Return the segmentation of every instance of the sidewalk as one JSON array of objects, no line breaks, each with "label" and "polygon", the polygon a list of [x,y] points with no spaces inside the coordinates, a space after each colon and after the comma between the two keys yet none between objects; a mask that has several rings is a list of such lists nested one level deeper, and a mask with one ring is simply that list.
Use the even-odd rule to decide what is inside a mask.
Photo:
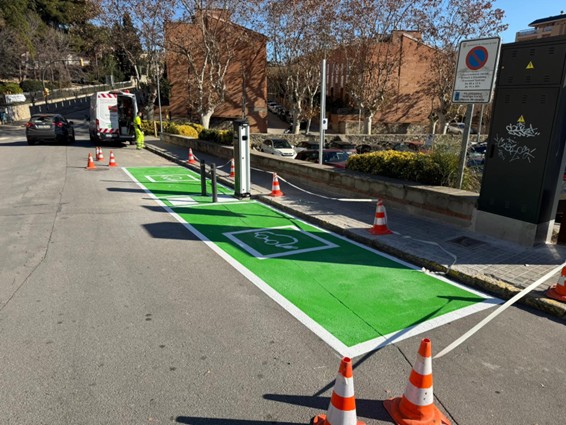
[{"label": "sidewalk", "polygon": [[[252,170],[252,197],[314,224],[436,273],[441,273],[456,281],[491,293],[503,299],[508,299],[536,281],[542,280],[541,284],[518,302],[558,317],[566,318],[566,304],[548,298],[544,295],[548,287],[557,283],[562,266],[566,260],[566,246],[556,245],[543,245],[527,248],[436,221],[412,215],[387,207],[387,227],[394,232],[390,235],[375,236],[367,231],[372,227],[376,208],[375,202],[349,202],[331,197],[331,187],[327,194],[317,192],[317,196],[296,188],[306,183],[285,180],[285,176],[280,176],[279,180],[284,197],[271,197],[271,175],[257,170]],[[146,149],[180,164],[186,165],[187,153],[186,148],[162,142],[155,137],[146,137]],[[229,168],[217,169],[218,182],[228,186],[233,186],[233,179],[229,179]],[[211,158],[205,158],[208,164]]]}]

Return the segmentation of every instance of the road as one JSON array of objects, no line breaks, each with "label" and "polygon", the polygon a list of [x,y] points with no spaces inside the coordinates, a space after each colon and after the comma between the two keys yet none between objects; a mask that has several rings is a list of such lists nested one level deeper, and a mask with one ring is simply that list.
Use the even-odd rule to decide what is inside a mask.
[{"label": "road", "polygon": [[[94,153],[84,124],[77,122],[77,144],[27,146],[22,129],[0,128],[0,169],[2,204],[0,208],[0,271],[0,366],[0,424],[108,424],[179,423],[202,425],[239,424],[243,425],[304,424],[314,415],[326,412],[340,358],[334,349],[290,314],[185,227],[133,181],[121,167],[153,167],[172,166],[165,159],[130,147],[104,148],[106,162],[111,148],[120,167],[112,168],[97,163],[97,170],[86,170],[88,152]],[[564,322],[515,305],[451,353],[433,362],[435,404],[456,424],[561,424],[566,416],[563,398],[566,367]],[[434,355],[492,312],[489,308],[353,359],[358,419],[370,424],[392,423],[381,401],[403,394],[422,337],[431,338]]]}]

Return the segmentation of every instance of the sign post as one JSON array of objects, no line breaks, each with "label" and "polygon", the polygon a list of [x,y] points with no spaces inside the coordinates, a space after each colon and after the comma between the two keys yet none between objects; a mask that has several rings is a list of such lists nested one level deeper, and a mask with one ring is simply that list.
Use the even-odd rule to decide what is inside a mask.
[{"label": "sign post", "polygon": [[467,104],[466,119],[460,155],[458,189],[462,187],[465,166],[474,104],[488,104],[492,100],[500,49],[500,37],[483,39],[469,40],[460,42],[456,69],[456,73],[452,101],[454,103],[462,103]]}]

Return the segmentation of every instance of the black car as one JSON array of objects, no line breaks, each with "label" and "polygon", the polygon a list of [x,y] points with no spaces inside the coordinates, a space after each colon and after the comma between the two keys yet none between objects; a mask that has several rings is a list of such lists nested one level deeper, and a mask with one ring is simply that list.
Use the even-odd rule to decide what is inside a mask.
[{"label": "black car", "polygon": [[330,149],[339,149],[347,152],[356,153],[356,145],[353,143],[343,141],[339,140],[333,140],[326,144],[325,148]]},{"label": "black car", "polygon": [[26,124],[26,136],[28,144],[32,145],[33,144],[40,141],[45,141],[71,143],[75,143],[75,134],[72,121],[68,121],[66,118],[59,114],[34,114]]}]

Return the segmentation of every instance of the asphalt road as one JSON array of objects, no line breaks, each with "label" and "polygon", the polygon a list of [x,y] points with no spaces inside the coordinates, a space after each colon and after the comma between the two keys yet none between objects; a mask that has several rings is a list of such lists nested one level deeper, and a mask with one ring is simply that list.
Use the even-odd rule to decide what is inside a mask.
[{"label": "asphalt road", "polygon": [[[179,423],[201,425],[227,425],[306,424],[313,415],[326,412],[340,361],[335,352],[166,213],[119,169],[106,167],[111,148],[120,167],[171,165],[164,158],[129,147],[104,148],[105,162],[93,170],[86,170],[88,152],[94,153],[84,125],[78,121],[76,145],[27,145],[22,128],[0,128],[0,230],[0,424],[128,424]],[[515,305],[451,353],[433,362],[435,404],[451,418],[453,424],[560,424],[565,419],[566,333],[564,322]],[[434,355],[493,311],[489,309],[353,360],[358,419],[370,424],[392,423],[381,401],[403,394],[422,336],[432,339]]]}]

